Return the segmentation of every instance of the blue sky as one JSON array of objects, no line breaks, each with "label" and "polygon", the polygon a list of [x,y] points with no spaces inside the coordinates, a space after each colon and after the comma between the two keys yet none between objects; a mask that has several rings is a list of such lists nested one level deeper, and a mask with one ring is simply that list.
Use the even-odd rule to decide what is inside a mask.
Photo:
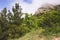
[{"label": "blue sky", "polygon": [[23,10],[21,10],[25,13],[26,12],[30,13],[34,13],[41,5],[45,3],[56,4],[60,4],[60,0],[0,0],[0,10],[2,10],[5,6],[6,8],[11,10],[12,6],[17,2],[22,6]]},{"label": "blue sky", "polygon": [[14,1],[12,0],[0,0],[0,10],[4,8],[4,7],[9,8],[9,4]]},{"label": "blue sky", "polygon": [[[0,0],[0,9],[3,9],[4,7],[9,8],[10,4],[16,1],[12,0]],[[31,4],[32,2],[32,0],[23,0],[24,3]]]},{"label": "blue sky", "polygon": [[32,4],[33,1],[31,0],[23,0],[23,2],[30,4]]}]

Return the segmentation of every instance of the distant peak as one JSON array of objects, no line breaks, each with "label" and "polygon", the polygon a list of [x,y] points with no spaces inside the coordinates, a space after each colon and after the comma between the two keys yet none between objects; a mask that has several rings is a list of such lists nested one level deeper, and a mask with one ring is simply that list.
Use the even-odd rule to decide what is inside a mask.
[{"label": "distant peak", "polygon": [[41,4],[43,5],[39,8],[54,8],[54,5],[53,4],[45,3],[46,4]]}]

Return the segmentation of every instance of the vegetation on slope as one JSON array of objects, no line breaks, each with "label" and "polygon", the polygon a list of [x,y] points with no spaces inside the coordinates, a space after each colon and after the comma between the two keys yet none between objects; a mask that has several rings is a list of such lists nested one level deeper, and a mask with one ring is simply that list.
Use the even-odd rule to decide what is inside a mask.
[{"label": "vegetation on slope", "polygon": [[[0,40],[9,40],[9,39],[13,39],[13,38],[19,38],[19,37],[23,37],[25,34],[28,35],[29,32],[31,32],[33,29],[35,32],[32,32],[33,33],[35,34],[35,32],[38,34],[40,34],[40,35],[48,36],[48,35],[56,35],[57,36],[57,34],[59,34],[60,33],[60,29],[59,28],[60,28],[60,9],[58,8],[58,10],[51,10],[47,12],[45,12],[41,14],[41,13],[37,15],[32,15],[32,14],[29,15],[28,13],[25,13],[25,17],[24,18],[21,18],[23,14],[21,11],[21,7],[19,6],[19,4],[17,4],[16,2],[15,7],[12,8],[12,12],[8,11],[8,14],[7,14],[7,9],[5,8],[1,11],[1,13],[0,13]],[[42,28],[44,31],[42,31],[41,33],[39,31],[41,31]],[[35,31],[35,30],[38,30],[38,31]],[[13,13],[12,13],[13,12]],[[39,30],[38,29],[39,29]],[[30,35],[30,34],[29,35]],[[33,35],[32,35],[33,36]]]}]

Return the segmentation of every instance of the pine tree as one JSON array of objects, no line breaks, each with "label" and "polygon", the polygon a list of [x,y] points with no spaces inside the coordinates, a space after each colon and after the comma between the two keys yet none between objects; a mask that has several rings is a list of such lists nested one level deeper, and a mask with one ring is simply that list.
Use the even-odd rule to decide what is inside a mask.
[{"label": "pine tree", "polygon": [[21,5],[20,7],[18,3],[17,4],[16,2],[15,7],[12,8],[12,10],[14,14],[13,21],[14,19],[14,24],[20,25],[18,24],[20,24],[22,20],[21,21],[22,11]]}]

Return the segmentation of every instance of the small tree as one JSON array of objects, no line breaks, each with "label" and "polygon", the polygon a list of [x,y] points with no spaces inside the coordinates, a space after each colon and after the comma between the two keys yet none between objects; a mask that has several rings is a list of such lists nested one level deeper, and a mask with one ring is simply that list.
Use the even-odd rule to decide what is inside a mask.
[{"label": "small tree", "polygon": [[19,6],[18,2],[17,4],[16,2],[15,7],[12,8],[12,10],[14,14],[13,18],[14,24],[18,25],[22,22],[21,18],[22,14],[22,10],[21,6]]}]

